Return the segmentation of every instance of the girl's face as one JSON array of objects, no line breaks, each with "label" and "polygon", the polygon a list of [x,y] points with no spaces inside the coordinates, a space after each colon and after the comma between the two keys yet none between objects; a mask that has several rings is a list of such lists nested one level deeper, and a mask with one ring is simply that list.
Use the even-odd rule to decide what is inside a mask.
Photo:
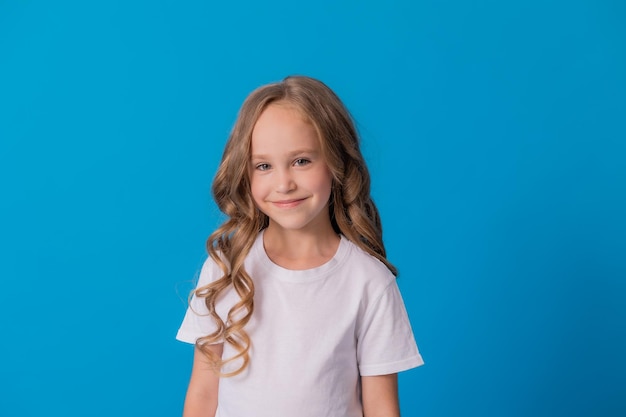
[{"label": "girl's face", "polygon": [[303,118],[297,110],[285,104],[271,104],[262,113],[256,123],[252,132],[250,170],[251,193],[256,206],[271,219],[268,228],[277,228],[283,231],[310,231],[314,233],[325,232],[332,228],[328,211],[328,205],[332,183],[332,176],[323,157],[315,128]]}]

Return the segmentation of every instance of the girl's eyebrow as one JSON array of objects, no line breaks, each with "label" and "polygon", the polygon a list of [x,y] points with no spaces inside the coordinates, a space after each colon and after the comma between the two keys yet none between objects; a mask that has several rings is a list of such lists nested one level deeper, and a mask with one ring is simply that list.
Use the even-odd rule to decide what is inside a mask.
[{"label": "girl's eyebrow", "polygon": [[[320,152],[313,149],[304,148],[302,149],[296,150],[288,153],[287,156],[289,157],[293,157],[297,155],[304,154],[306,154],[315,156]],[[250,159],[266,159],[270,158],[270,156],[263,154],[252,154]]]}]

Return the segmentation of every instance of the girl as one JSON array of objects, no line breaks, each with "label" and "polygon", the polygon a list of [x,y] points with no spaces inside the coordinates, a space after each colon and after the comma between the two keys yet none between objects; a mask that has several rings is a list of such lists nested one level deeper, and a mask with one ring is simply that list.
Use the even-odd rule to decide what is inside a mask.
[{"label": "girl", "polygon": [[227,143],[212,188],[215,201],[228,218],[207,240],[208,255],[176,339],[195,344],[193,367],[185,401],[184,416],[255,417],[354,417],[399,416],[397,373],[423,364],[395,278],[397,271],[386,258],[379,213],[370,196],[370,180],[353,121],[339,98],[324,83],[308,77],[295,76],[255,89],[244,102]]}]

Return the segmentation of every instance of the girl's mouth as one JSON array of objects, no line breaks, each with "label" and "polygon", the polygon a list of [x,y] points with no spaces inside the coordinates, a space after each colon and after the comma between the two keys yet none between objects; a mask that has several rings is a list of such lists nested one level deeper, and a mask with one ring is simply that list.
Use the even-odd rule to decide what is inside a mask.
[{"label": "girl's mouth", "polygon": [[277,201],[273,202],[274,205],[279,208],[290,208],[298,206],[305,199],[291,199],[289,200],[285,200]]}]

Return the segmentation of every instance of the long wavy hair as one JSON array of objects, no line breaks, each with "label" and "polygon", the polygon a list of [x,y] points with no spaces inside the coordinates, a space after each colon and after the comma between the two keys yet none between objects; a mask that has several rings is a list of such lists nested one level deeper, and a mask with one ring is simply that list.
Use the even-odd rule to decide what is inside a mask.
[{"label": "long wavy hair", "polygon": [[[252,131],[261,113],[272,103],[287,104],[298,110],[317,131],[324,159],[333,177],[329,208],[331,223],[336,233],[342,234],[366,252],[383,262],[392,273],[397,276],[397,270],[387,259],[382,237],[382,227],[378,210],[370,195],[370,176],[359,146],[359,137],[350,113],[335,93],[321,81],[305,76],[289,76],[281,81],[259,87],[245,99],[224,149],[221,162],[212,185],[213,198],[220,209],[228,219],[210,235],[207,241],[207,251],[224,273],[221,278],[194,291],[195,296],[203,298],[210,314],[218,326],[214,332],[197,340],[197,346],[209,359],[220,375],[225,377],[239,374],[248,366],[251,341],[245,329],[254,311],[254,282],[244,267],[244,261],[260,231],[268,226],[269,218],[256,207],[251,195],[249,173]],[[216,302],[222,293],[233,288],[239,296],[239,301],[231,307],[225,321],[216,313]],[[233,357],[219,358],[206,345],[222,342],[230,344],[237,352]],[[223,373],[223,365],[238,360],[241,364],[235,371]]]}]

